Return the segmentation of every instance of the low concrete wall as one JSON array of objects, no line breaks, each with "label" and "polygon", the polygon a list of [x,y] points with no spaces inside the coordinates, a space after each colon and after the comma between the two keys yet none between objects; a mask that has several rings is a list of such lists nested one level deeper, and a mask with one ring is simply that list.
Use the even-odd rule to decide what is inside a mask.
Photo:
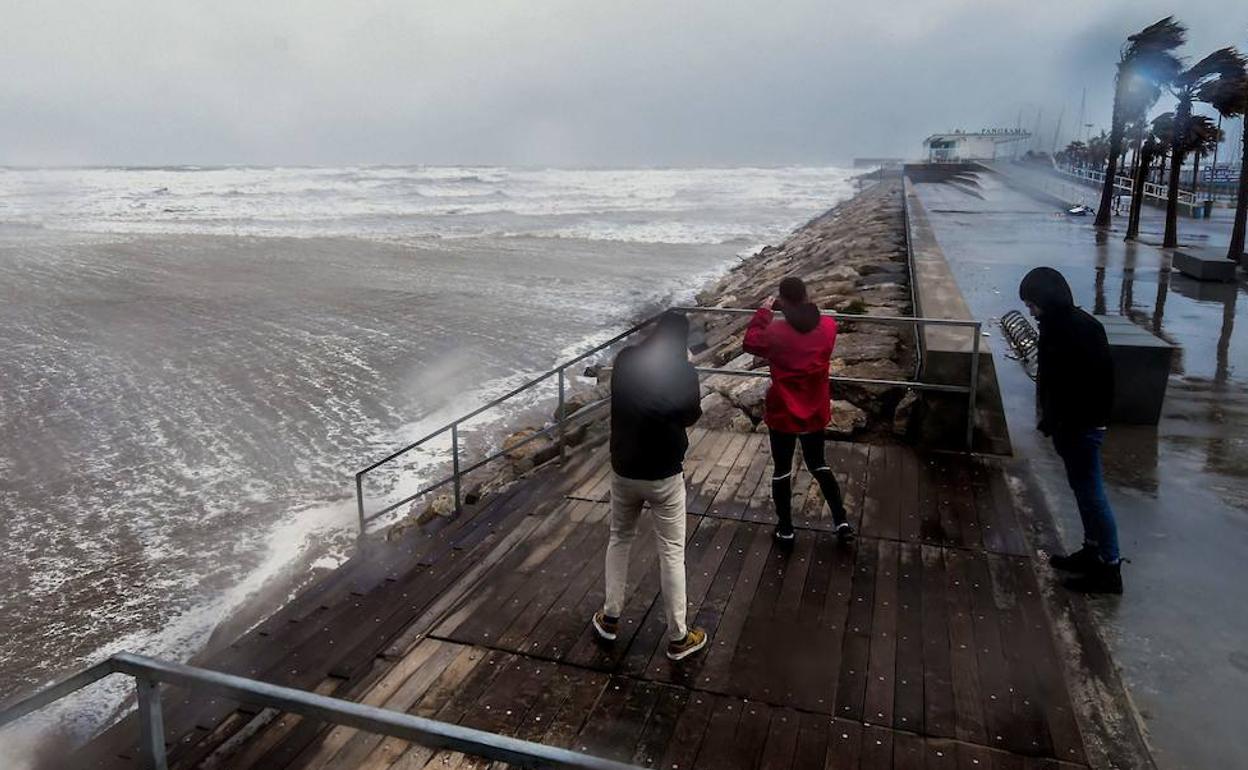
[{"label": "low concrete wall", "polygon": [[[915,191],[908,166],[904,189],[907,233],[916,316],[972,321],[972,315],[927,218],[925,210]],[[922,381],[964,386],[969,383],[975,342],[971,328],[924,326],[919,333]],[[1011,455],[1012,450],[989,340],[981,336],[979,340],[978,379],[973,450],[982,452]],[[942,448],[964,448],[967,401],[965,394],[924,393],[924,408],[920,417],[919,440],[925,445]],[[934,180],[939,176],[923,169],[918,175]],[[942,169],[955,164],[942,164],[936,169]]]}]

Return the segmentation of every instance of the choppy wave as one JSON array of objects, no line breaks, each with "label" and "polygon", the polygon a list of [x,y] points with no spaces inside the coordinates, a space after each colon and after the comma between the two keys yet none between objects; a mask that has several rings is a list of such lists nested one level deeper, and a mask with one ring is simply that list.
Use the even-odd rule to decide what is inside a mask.
[{"label": "choppy wave", "polygon": [[835,168],[637,169],[600,170],[518,169],[491,167],[350,167],[336,168],[179,167],[173,168],[43,169],[0,169],[0,221],[86,232],[236,234],[260,236],[459,237],[518,235],[665,243],[725,243],[749,236],[765,239],[781,236],[804,216],[847,191],[851,172]]}]

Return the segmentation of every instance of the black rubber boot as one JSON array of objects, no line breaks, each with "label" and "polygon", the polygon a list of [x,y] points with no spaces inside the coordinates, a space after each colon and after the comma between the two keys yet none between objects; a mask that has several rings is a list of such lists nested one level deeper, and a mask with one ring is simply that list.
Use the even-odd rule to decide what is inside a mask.
[{"label": "black rubber boot", "polygon": [[1095,546],[1085,545],[1076,551],[1068,555],[1054,555],[1049,558],[1049,565],[1055,569],[1075,573],[1085,573],[1103,564],[1096,554]]},{"label": "black rubber boot", "polygon": [[1109,594],[1120,595],[1124,592],[1121,576],[1121,562],[1113,564],[1106,564],[1098,560],[1095,566],[1076,577],[1066,579],[1063,584],[1069,590],[1082,593],[1097,594]]}]

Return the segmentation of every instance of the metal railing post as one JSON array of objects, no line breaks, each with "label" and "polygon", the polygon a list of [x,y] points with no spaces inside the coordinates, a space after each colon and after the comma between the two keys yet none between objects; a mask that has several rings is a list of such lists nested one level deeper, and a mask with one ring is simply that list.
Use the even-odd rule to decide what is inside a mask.
[{"label": "metal railing post", "polygon": [[972,354],[970,370],[970,379],[968,395],[968,410],[966,432],[966,444],[968,452],[973,450],[973,440],[975,413],[977,395],[981,329],[981,322],[976,322],[972,328],[973,332]]},{"label": "metal railing post", "polygon": [[359,523],[359,537],[364,538],[366,531],[366,526],[365,511],[363,491],[363,480],[364,472],[358,472],[355,476],[355,480],[357,503],[357,508]]},{"label": "metal railing post", "polygon": [[459,448],[458,423],[454,423],[451,428],[452,436],[453,487],[454,501],[454,511],[459,512],[461,508],[461,484]]},{"label": "metal railing post", "polygon": [[556,412],[557,424],[557,438],[559,449],[561,465],[567,460],[565,430],[564,424],[566,416],[564,413],[565,407],[565,371],[563,367],[558,368],[558,404]]},{"label": "metal railing post", "polygon": [[144,677],[136,677],[135,681],[138,703],[138,715],[141,727],[141,750],[145,767],[149,770],[167,770],[167,761],[165,748],[163,718],[158,681]]}]

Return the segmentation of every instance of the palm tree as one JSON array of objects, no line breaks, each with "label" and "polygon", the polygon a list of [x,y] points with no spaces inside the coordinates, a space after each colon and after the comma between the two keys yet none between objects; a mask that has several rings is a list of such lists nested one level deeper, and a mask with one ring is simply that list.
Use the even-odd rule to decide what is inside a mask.
[{"label": "palm tree", "polygon": [[[1153,162],[1165,152],[1165,145],[1155,130],[1146,136],[1138,151],[1133,188],[1129,211],[1129,217],[1127,233],[1125,239],[1129,241],[1138,238],[1141,210],[1146,186]],[[1168,117],[1168,113],[1160,117]]]},{"label": "palm tree", "polygon": [[1198,196],[1200,162],[1205,155],[1213,151],[1222,140],[1224,133],[1213,121],[1210,117],[1203,115],[1192,116],[1184,143],[1185,149],[1193,154],[1192,191],[1195,200]]},{"label": "palm tree", "polygon": [[1171,248],[1177,247],[1177,213],[1181,166],[1186,152],[1184,148],[1192,118],[1192,104],[1201,89],[1224,77],[1232,78],[1244,71],[1244,58],[1233,48],[1228,47],[1217,50],[1174,77],[1171,87],[1172,92],[1177,101],[1175,113],[1175,129],[1172,133],[1171,144],[1171,155],[1165,233],[1162,247]]},{"label": "palm tree", "polygon": [[1138,107],[1152,89],[1167,82],[1181,68],[1177,58],[1171,53],[1185,42],[1186,28],[1172,16],[1168,16],[1128,37],[1120,51],[1120,56],[1115,75],[1115,91],[1108,151],[1108,164],[1100,202],[1095,222],[1096,227],[1109,227],[1118,157],[1121,153],[1125,125],[1134,118],[1143,118],[1143,114],[1156,98],[1142,109]]},{"label": "palm tree", "polygon": [[[1220,78],[1207,86],[1201,93],[1201,99],[1211,104],[1223,117],[1248,116],[1248,75],[1241,75],[1237,77]],[[1248,131],[1244,131],[1242,138],[1242,156],[1235,217],[1228,254],[1228,259],[1248,262],[1245,258],[1245,232],[1248,221]]]}]

